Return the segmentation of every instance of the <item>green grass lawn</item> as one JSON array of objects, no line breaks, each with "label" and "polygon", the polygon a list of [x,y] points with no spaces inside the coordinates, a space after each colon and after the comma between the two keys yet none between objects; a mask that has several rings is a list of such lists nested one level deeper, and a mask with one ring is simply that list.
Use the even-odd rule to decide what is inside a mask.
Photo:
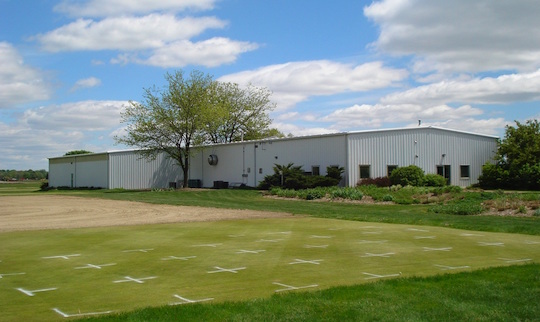
[{"label": "green grass lawn", "polygon": [[[181,301],[176,295],[192,300],[213,298],[208,302],[247,301],[271,297],[276,291],[286,289],[293,292],[292,287],[311,286],[305,290],[322,290],[337,286],[361,284],[392,278],[432,276],[443,273],[469,271],[490,267],[540,261],[540,236],[468,231],[436,227],[357,222],[306,217],[308,218],[272,219],[102,228],[0,233],[0,274],[5,274],[0,281],[0,302],[3,306],[1,320],[52,320],[62,318],[53,309],[69,314],[115,311],[126,311],[149,306],[161,306]],[[30,297],[18,289],[29,291],[49,289],[56,289],[37,293]],[[127,278],[142,279],[139,283],[135,281],[120,282]],[[88,264],[106,266],[90,268]]]},{"label": "green grass lawn", "polygon": [[[303,321],[320,320],[342,321],[347,320],[416,321],[467,320],[485,321],[536,320],[540,313],[538,298],[540,294],[540,221],[538,217],[522,218],[487,216],[459,216],[429,213],[426,205],[361,205],[346,203],[273,199],[264,197],[257,191],[224,190],[138,191],[113,191],[107,190],[38,192],[39,183],[0,184],[0,203],[2,195],[54,194],[166,204],[277,211],[306,215],[293,218],[101,228],[0,233],[0,321],[39,320],[64,320],[63,313],[75,318],[90,313],[115,311],[108,315],[100,315],[96,320],[145,321],[202,320],[208,321],[285,320]],[[182,300],[174,294],[190,300],[208,300],[203,303],[181,305]],[[214,272],[222,269],[236,269],[236,272]],[[34,296],[29,296],[17,289],[33,292]],[[140,281],[122,282],[127,277]],[[99,268],[87,265],[106,265]]]}]

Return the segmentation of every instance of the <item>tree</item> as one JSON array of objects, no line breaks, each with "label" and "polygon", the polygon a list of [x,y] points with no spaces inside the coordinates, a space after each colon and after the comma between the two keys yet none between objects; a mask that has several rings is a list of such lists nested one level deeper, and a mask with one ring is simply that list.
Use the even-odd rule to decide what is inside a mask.
[{"label": "tree", "polygon": [[275,104],[270,101],[271,92],[265,88],[250,86],[242,89],[238,84],[232,83],[218,83],[217,90],[217,98],[221,113],[220,117],[212,118],[207,125],[207,129],[208,141],[212,143],[226,143],[243,140],[255,140],[273,136],[284,137],[284,135],[276,129],[268,129],[271,122],[268,113],[275,108]]},{"label": "tree", "polygon": [[126,135],[114,137],[118,143],[122,143],[139,148],[141,155],[150,160],[154,159],[161,153],[165,153],[174,160],[183,170],[183,180],[184,186],[188,185],[189,160],[194,146],[201,144],[205,141],[206,126],[211,123],[211,117],[222,117],[223,113],[216,101],[217,84],[211,76],[198,71],[191,72],[189,78],[185,78],[183,71],[177,71],[173,74],[167,73],[165,77],[168,83],[167,87],[161,90],[153,88],[144,90],[142,103],[131,101],[121,115],[122,122],[127,124]]},{"label": "tree", "polygon": [[536,190],[540,190],[540,125],[539,120],[527,120],[524,124],[515,120],[516,126],[507,125],[504,139],[498,143],[498,147],[495,159],[496,164],[485,164],[482,169],[482,174],[479,178],[480,187],[487,188],[531,189]]},{"label": "tree", "polygon": [[177,162],[183,172],[184,187],[188,185],[189,161],[192,154],[204,143],[224,143],[240,140],[243,134],[249,139],[256,139],[275,134],[277,130],[268,128],[271,121],[267,113],[274,107],[269,100],[269,93],[266,89],[250,87],[242,89],[236,84],[216,82],[211,76],[198,71],[192,71],[187,78],[182,71],[177,71],[173,74],[166,73],[165,78],[169,84],[163,89],[159,90],[155,88],[145,89],[141,103],[130,101],[121,115],[122,122],[127,124],[126,135],[114,137],[117,142],[137,147],[143,157],[151,160],[156,158],[160,153],[164,153]]},{"label": "tree", "polygon": [[85,150],[72,150],[74,151],[70,151],[64,154],[64,156],[76,155],[85,154],[89,154],[93,153],[93,152]]}]

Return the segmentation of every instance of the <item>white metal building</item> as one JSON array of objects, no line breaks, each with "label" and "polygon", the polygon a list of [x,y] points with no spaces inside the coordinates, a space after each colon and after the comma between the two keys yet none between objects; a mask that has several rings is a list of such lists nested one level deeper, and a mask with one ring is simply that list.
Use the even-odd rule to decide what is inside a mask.
[{"label": "white metal building", "polygon": [[[214,187],[216,183],[227,182],[229,186],[243,184],[255,187],[267,175],[273,174],[274,164],[285,165],[291,163],[302,167],[306,173],[325,175],[327,166],[337,166],[345,168],[343,186],[355,186],[360,179],[387,176],[394,168],[416,164],[427,173],[437,173],[446,177],[451,184],[465,187],[478,182],[482,166],[493,159],[497,148],[497,137],[434,127],[418,127],[397,129],[341,133],[313,136],[238,142],[201,147],[191,159],[189,174],[190,187]],[[154,161],[143,160],[135,150],[49,158],[49,185],[53,187],[91,187],[137,189],[179,187],[183,180],[181,168],[165,155],[161,155]]]}]

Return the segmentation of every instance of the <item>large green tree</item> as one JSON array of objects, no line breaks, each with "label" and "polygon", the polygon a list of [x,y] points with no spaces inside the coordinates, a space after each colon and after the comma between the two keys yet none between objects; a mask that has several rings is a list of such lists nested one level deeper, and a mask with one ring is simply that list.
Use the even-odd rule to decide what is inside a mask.
[{"label": "large green tree", "polygon": [[482,169],[482,174],[479,179],[480,185],[485,188],[533,189],[534,190],[540,190],[540,124],[538,120],[534,119],[521,123],[515,120],[516,126],[507,125],[504,139],[499,142],[494,164],[486,164]]},{"label": "large green tree", "polygon": [[165,153],[177,162],[183,171],[184,186],[188,186],[189,159],[197,147],[207,143],[226,143],[240,140],[243,134],[245,139],[257,139],[276,134],[277,130],[268,128],[271,121],[267,113],[274,107],[269,98],[270,92],[266,89],[253,87],[241,88],[236,84],[217,82],[210,75],[197,71],[192,71],[187,78],[181,70],[165,76],[168,85],[163,89],[159,90],[155,88],[145,89],[141,102],[130,101],[121,116],[123,123],[127,123],[126,134],[115,138],[117,142],[138,148],[143,157],[154,160],[160,153]]},{"label": "large green tree", "polygon": [[125,136],[116,136],[117,142],[137,147],[144,158],[153,159],[163,152],[176,161],[183,171],[184,186],[188,185],[189,160],[194,146],[201,144],[205,141],[205,127],[210,121],[212,117],[222,117],[222,111],[216,101],[217,84],[210,75],[197,71],[192,71],[187,78],[182,71],[177,71],[173,74],[167,73],[165,77],[168,84],[164,89],[159,90],[155,88],[145,89],[142,102],[130,101],[121,115],[122,122],[127,123]]},{"label": "large green tree", "polygon": [[276,129],[270,129],[271,120],[268,113],[275,108],[275,104],[270,101],[271,92],[267,89],[253,86],[248,86],[244,88],[235,83],[229,83],[219,82],[217,89],[217,98],[220,111],[222,114],[222,118],[212,118],[207,126],[207,131],[208,141],[212,143],[227,143],[243,140],[254,140],[274,136],[283,137],[284,135]]}]

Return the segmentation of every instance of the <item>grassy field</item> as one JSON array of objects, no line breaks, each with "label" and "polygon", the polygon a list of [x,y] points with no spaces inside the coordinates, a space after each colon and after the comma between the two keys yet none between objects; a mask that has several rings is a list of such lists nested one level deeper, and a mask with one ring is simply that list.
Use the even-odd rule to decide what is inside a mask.
[{"label": "grassy field", "polygon": [[[179,320],[297,320],[378,320],[407,321],[476,320],[480,321],[535,320],[540,314],[540,306],[537,300],[540,293],[540,232],[538,218],[503,218],[487,216],[453,216],[428,213],[424,205],[367,205],[283,200],[264,198],[256,191],[215,190],[138,192],[97,190],[93,191],[56,191],[47,193],[171,204],[282,211],[312,216],[287,219],[275,219],[24,232],[0,233],[0,320],[62,320],[64,314],[74,318],[90,313],[114,311],[112,315],[98,316],[98,320],[162,321]],[[0,184],[0,195],[33,194],[39,185],[24,184],[19,186]],[[206,300],[201,304],[183,305],[187,300]],[[118,315],[114,313],[136,310]]]}]

